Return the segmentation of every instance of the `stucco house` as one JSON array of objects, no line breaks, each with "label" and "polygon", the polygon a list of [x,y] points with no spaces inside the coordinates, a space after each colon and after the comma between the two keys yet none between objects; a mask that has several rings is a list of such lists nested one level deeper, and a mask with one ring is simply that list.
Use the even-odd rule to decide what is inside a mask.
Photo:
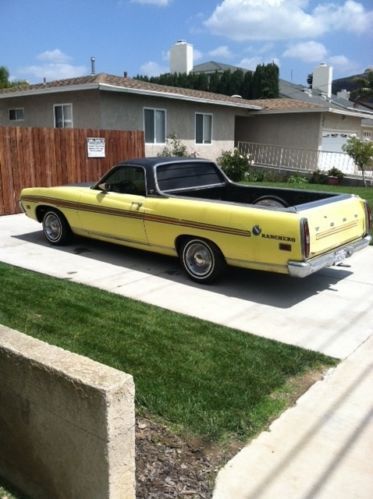
[{"label": "stucco house", "polygon": [[[0,90],[0,125],[28,127],[66,127],[104,129],[144,130],[145,136],[145,151],[147,156],[157,155],[164,148],[167,137],[175,135],[188,147],[188,151],[207,158],[216,159],[223,150],[230,150],[239,142],[318,151],[324,147],[326,136],[330,131],[344,135],[351,133],[360,133],[362,117],[367,116],[356,110],[341,109],[302,99],[288,98],[261,100],[250,100],[190,89],[162,86],[138,80],[101,73],[77,78],[47,82],[27,86]],[[315,168],[316,164],[308,164],[308,168]]]},{"label": "stucco house", "polygon": [[89,76],[31,85],[23,88],[0,89],[0,125],[30,127],[64,127],[106,129],[143,130],[145,135],[145,148],[147,156],[157,155],[164,147],[168,136],[175,135],[187,146],[189,151],[197,154],[202,157],[215,158],[224,150],[232,149],[234,145],[236,115],[244,115],[260,108],[257,103],[206,92],[187,89],[161,86],[133,79],[105,74],[95,74]]}]

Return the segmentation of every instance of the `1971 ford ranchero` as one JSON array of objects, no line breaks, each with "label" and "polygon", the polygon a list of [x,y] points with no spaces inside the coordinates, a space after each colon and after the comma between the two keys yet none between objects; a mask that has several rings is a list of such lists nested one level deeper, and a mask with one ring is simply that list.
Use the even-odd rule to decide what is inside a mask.
[{"label": "1971 ford ranchero", "polygon": [[169,255],[178,256],[188,276],[198,282],[210,282],[219,276],[227,264],[239,267],[283,273],[298,277],[304,277],[324,267],[339,263],[356,251],[369,245],[370,215],[367,202],[353,195],[243,185],[231,182],[216,164],[207,160],[156,157],[131,160],[116,165],[92,187],[68,186],[22,189],[20,204],[26,215],[43,223],[44,236],[52,244],[57,245],[67,243],[72,234],[76,234]]}]

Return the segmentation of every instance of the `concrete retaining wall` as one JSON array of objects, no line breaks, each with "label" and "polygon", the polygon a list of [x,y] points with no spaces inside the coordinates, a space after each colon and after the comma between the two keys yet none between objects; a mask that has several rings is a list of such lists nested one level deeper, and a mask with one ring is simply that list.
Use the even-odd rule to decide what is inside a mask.
[{"label": "concrete retaining wall", "polygon": [[0,326],[0,475],[22,491],[34,498],[41,499],[127,499],[135,497],[135,441],[134,386],[132,376],[68,352],[7,328]]}]

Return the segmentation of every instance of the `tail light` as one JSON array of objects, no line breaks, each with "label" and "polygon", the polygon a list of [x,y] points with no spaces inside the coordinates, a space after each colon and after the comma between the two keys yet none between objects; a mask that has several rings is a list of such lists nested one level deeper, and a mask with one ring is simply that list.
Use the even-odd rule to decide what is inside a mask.
[{"label": "tail light", "polygon": [[302,218],[300,222],[301,230],[301,243],[303,258],[305,259],[309,258],[310,252],[310,236],[308,220],[306,218]]},{"label": "tail light", "polygon": [[367,201],[365,201],[365,206],[366,228],[366,232],[369,233],[372,229],[372,212],[369,205]]}]

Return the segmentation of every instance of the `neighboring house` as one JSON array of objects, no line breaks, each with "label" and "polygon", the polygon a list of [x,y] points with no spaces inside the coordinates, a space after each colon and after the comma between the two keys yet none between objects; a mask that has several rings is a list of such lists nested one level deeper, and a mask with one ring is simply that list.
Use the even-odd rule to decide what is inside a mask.
[{"label": "neighboring house", "polygon": [[239,69],[245,72],[248,70],[235,66],[214,61],[207,61],[209,62],[199,64],[194,66],[192,72],[200,74],[214,74],[215,72],[222,73],[225,71],[229,71],[233,72]]},{"label": "neighboring house", "polygon": [[236,117],[260,109],[257,103],[212,93],[180,88],[167,87],[137,80],[105,74],[97,74],[83,77],[30,85],[26,87],[0,90],[0,125],[32,127],[65,127],[103,129],[143,130],[145,134],[145,149],[147,157],[160,153],[165,146],[167,136],[176,135],[187,146],[189,152],[195,152],[199,156],[214,159],[224,150],[228,150],[234,147]]},{"label": "neighboring house", "polygon": [[319,150],[323,151],[342,152],[342,148],[350,135],[356,135],[364,138],[369,138],[368,134],[373,126],[373,113],[368,109],[361,106],[356,107],[354,103],[348,99],[349,93],[347,92],[328,96],[314,89],[307,88],[281,79],[279,83],[281,97],[285,97],[319,105],[328,111],[322,123],[322,132]]},{"label": "neighboring house", "polygon": [[363,138],[369,140],[373,141],[373,120],[369,119],[363,119],[362,122],[362,132]]},{"label": "neighboring house", "polygon": [[[373,112],[361,106],[357,108],[348,98],[348,91],[344,97],[331,94],[332,81],[326,79],[331,78],[332,73],[331,68],[322,63],[314,72],[314,84],[316,83],[316,72],[325,70],[325,88],[330,87],[330,93],[318,90],[317,83],[312,89],[299,84],[295,84],[282,79],[279,80],[279,94],[282,99],[291,99],[297,101],[296,107],[302,112],[302,116],[295,116],[294,107],[289,106],[287,101],[282,104],[277,104],[275,99],[273,105],[268,101],[255,101],[262,103],[267,113],[260,113],[262,116],[282,112],[285,116],[264,122],[270,125],[267,130],[267,134],[263,136],[263,123],[259,118],[257,122],[260,128],[252,127],[255,133],[249,137],[254,141],[290,147],[297,147],[315,149],[322,151],[342,152],[342,147],[350,135],[367,137],[371,130],[369,123],[373,123]],[[216,72],[221,73],[227,70],[234,71],[241,68],[212,61],[193,66],[193,72],[209,74]],[[310,107],[304,109],[298,101],[316,106],[324,110]],[[237,135],[238,140],[243,140],[240,130]],[[311,119],[309,112],[316,113]],[[291,118],[288,113],[294,114]],[[275,133],[273,128],[278,129]]]}]

